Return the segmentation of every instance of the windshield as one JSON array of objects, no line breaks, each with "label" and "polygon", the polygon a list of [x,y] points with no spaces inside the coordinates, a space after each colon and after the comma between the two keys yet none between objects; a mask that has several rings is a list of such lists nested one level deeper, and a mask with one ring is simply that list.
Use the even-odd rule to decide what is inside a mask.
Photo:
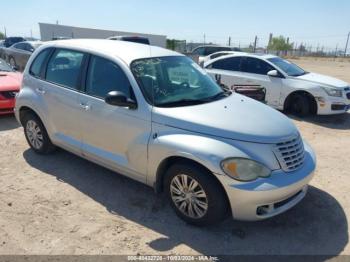
[{"label": "windshield", "polygon": [[192,60],[184,56],[174,56],[172,57],[148,58],[135,61],[131,64],[131,69],[135,77],[142,89],[144,95],[151,104],[158,107],[174,107],[201,104],[210,102],[230,95],[223,91],[209,75]]},{"label": "windshield", "polygon": [[2,71],[11,72],[14,70],[4,61],[5,60],[0,59],[0,72]]},{"label": "windshield", "polygon": [[271,58],[267,60],[269,61],[284,71],[287,75],[292,76],[299,76],[307,74],[308,73],[296,65],[288,61],[278,57],[274,57],[276,58]]}]

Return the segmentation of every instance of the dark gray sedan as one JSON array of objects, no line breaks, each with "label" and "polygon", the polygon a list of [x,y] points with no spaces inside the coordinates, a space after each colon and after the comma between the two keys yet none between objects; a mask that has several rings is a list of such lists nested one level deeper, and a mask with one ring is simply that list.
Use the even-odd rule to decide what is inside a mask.
[{"label": "dark gray sedan", "polygon": [[17,43],[6,49],[5,50],[5,54],[7,62],[14,68],[18,70],[23,71],[28,60],[31,55],[35,50],[37,48],[43,43],[39,41],[27,41],[25,42],[21,42]]}]

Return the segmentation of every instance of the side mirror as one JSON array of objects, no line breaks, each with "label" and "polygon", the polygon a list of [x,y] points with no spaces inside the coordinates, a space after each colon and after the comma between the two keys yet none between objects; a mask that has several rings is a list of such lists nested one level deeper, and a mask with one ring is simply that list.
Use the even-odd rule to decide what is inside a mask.
[{"label": "side mirror", "polygon": [[277,70],[272,70],[268,72],[267,75],[271,77],[279,77],[279,74]]},{"label": "side mirror", "polygon": [[14,71],[18,71],[19,70],[18,66],[12,66],[12,68]]},{"label": "side mirror", "polygon": [[137,104],[134,100],[127,98],[125,94],[121,92],[116,91],[112,91],[108,93],[105,99],[105,102],[110,105],[122,107],[126,107],[130,109],[135,109],[137,108]]}]

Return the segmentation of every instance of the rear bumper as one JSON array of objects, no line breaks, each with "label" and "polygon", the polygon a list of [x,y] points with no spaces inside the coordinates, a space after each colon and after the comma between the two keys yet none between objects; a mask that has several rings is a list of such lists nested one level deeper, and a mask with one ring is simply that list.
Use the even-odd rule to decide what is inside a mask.
[{"label": "rear bumper", "polygon": [[218,177],[224,187],[230,202],[233,218],[238,220],[251,221],[263,220],[280,214],[290,209],[302,200],[305,196],[307,192],[308,184],[313,177],[316,164],[316,158],[311,148],[307,145],[305,145],[305,161],[303,167],[296,171],[287,173],[280,170],[272,173],[271,177],[250,182],[237,184],[235,181],[227,176],[222,175]]},{"label": "rear bumper", "polygon": [[8,99],[4,100],[0,100],[0,115],[9,114],[10,114],[14,113],[15,101],[15,99]]}]

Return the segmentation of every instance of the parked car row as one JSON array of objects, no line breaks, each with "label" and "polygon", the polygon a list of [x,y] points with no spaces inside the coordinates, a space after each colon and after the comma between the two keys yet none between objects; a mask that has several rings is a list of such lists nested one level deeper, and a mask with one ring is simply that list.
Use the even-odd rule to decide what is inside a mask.
[{"label": "parked car row", "polygon": [[234,47],[221,46],[213,45],[204,45],[198,47],[191,51],[192,55],[199,56],[199,58],[198,63],[201,64],[209,59],[207,57],[215,53],[224,52],[239,52],[241,51],[240,48]]},{"label": "parked car row", "polygon": [[178,53],[154,46],[120,41],[100,40],[63,40],[44,44],[35,51],[25,68],[22,87],[17,97],[15,115],[24,128],[24,134],[32,150],[39,154],[48,154],[60,147],[103,166],[153,187],[158,192],[164,192],[178,216],[190,224],[199,225],[215,224],[230,216],[239,220],[261,220],[275,216],[293,207],[304,198],[315,168],[316,160],[313,150],[302,138],[294,123],[281,113],[262,103],[241,95],[222,89],[207,72],[189,58]]},{"label": "parked car row", "polygon": [[211,55],[205,58],[203,65],[205,69],[222,87],[233,91],[244,90],[245,94],[261,98],[264,97],[265,102],[272,107],[281,110],[287,111],[299,116],[304,116],[312,114],[326,115],[346,113],[350,108],[350,84],[332,77],[306,71],[294,64],[277,56],[253,54],[241,52],[219,52]]},{"label": "parked car row", "polygon": [[39,41],[28,41],[22,37],[9,37],[5,39],[0,47],[0,58],[4,59],[8,63],[16,70],[23,71],[28,60],[30,56],[35,50],[37,48],[43,43]]}]

